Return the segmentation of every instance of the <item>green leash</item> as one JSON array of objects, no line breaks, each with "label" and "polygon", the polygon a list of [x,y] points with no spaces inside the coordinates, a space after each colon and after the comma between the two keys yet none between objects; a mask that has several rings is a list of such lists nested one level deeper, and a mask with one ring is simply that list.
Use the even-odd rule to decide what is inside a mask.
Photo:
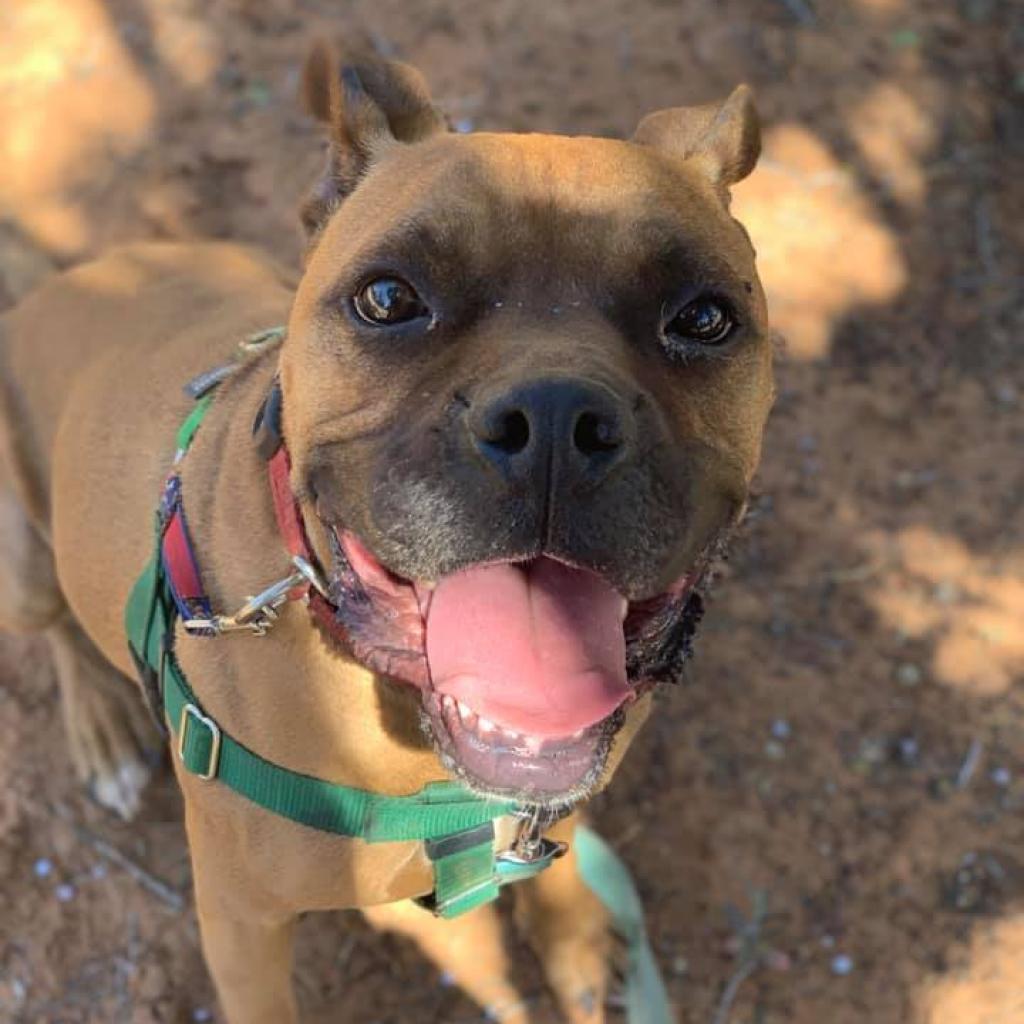
[{"label": "green leash", "polygon": [[575,831],[574,842],[580,873],[587,885],[602,902],[612,917],[613,927],[627,944],[627,968],[625,982],[626,1013],[629,1024],[673,1024],[674,1019],[654,955],[648,940],[641,901],[627,867],[608,845],[593,830],[581,825]]}]

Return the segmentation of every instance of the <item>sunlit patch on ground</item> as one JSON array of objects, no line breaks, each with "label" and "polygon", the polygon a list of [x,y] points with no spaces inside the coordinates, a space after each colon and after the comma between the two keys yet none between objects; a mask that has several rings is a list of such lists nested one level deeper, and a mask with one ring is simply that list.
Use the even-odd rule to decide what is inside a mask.
[{"label": "sunlit patch on ground", "polygon": [[932,669],[936,680],[979,696],[1003,694],[1024,671],[1024,550],[999,559],[974,555],[957,537],[924,526],[907,528],[892,538],[875,535],[871,544],[877,557],[888,565],[877,578],[872,601],[887,624],[911,637],[930,637],[934,643]]},{"label": "sunlit patch on ground", "polygon": [[[1020,1024],[1024,1015],[1024,916],[1018,915],[979,925],[972,936],[967,963],[945,976],[930,979],[922,986],[919,1002],[919,1014],[923,1024]],[[1017,955],[1008,957],[1007,950],[1017,950]]]},{"label": "sunlit patch on ground", "polygon": [[56,252],[76,253],[90,244],[90,221],[73,198],[75,188],[95,173],[94,159],[98,156],[108,160],[127,155],[142,145],[156,109],[151,91],[126,52],[99,0],[71,3],[60,0],[18,0],[0,11],[0,162],[0,214],[16,217],[22,231]]},{"label": "sunlit patch on ground", "polygon": [[763,157],[754,175],[735,189],[734,214],[747,226],[758,253],[758,266],[767,291],[772,322],[785,338],[787,354],[799,360],[814,360],[828,354],[834,325],[843,315],[857,307],[886,303],[900,293],[906,282],[906,267],[898,243],[867,200],[850,169],[843,166],[814,132],[795,124],[784,124],[767,132]]},{"label": "sunlit patch on ground", "polygon": [[927,182],[920,162],[935,141],[936,129],[932,118],[907,90],[892,82],[882,82],[871,91],[855,106],[850,119],[850,131],[866,162],[888,192],[903,202],[916,206],[924,199]]}]

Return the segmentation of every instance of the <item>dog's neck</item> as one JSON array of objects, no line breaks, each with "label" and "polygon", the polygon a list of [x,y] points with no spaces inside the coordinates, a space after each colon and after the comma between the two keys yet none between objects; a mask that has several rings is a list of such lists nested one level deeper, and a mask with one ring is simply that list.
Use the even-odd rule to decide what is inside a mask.
[{"label": "dog's neck", "polygon": [[[182,667],[204,706],[231,735],[263,756],[289,768],[329,780],[400,796],[446,775],[420,727],[420,701],[417,692],[381,679],[328,645],[316,629],[303,602],[291,602],[282,609],[281,617],[265,638],[245,634],[210,638],[185,636],[179,629],[178,652]],[[289,558],[276,523],[265,462],[251,440],[252,423],[274,374],[274,358],[270,354],[246,366],[221,386],[181,470],[184,504],[205,588],[216,611],[230,611],[288,571]]]}]

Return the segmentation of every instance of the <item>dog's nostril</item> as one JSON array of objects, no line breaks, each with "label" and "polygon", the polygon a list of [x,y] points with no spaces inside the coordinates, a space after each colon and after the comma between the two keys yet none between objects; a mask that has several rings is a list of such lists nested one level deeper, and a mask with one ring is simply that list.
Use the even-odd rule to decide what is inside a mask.
[{"label": "dog's nostril", "polygon": [[530,427],[528,417],[521,410],[512,410],[501,415],[496,424],[496,429],[488,440],[489,444],[510,455],[521,453],[527,446],[530,438]]},{"label": "dog's nostril", "polygon": [[619,447],[620,439],[614,424],[592,412],[585,412],[579,416],[574,429],[573,441],[577,450],[587,456],[610,452]]}]

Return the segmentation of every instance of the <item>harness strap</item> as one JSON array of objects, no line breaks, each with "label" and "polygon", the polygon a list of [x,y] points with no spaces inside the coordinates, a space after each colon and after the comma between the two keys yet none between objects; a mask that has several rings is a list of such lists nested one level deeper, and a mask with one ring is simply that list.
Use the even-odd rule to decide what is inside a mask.
[{"label": "harness strap", "polygon": [[[212,617],[187,528],[177,466],[189,448],[213,397],[214,379],[178,431],[175,464],[167,480],[157,516],[155,553],[131,591],[124,615],[129,646],[156,717],[170,728],[176,752],[186,770],[205,780],[219,782],[260,807],[308,827],[369,842],[422,841],[434,870],[434,890],[420,901],[441,917],[454,917],[495,898],[503,884],[538,874],[562,851],[558,844],[548,844],[530,861],[494,852],[495,819],[521,813],[520,805],[512,801],[480,798],[454,781],[434,781],[412,796],[387,796],[318,779],[272,763],[232,738],[203,708],[186,679],[173,652],[174,624],[179,618]],[[290,554],[311,558],[300,509],[290,488],[288,451],[279,438],[279,401],[266,403],[257,420],[279,527]],[[309,597],[311,613],[325,623],[333,621],[335,609],[307,582],[294,587],[288,598]],[[188,632],[212,637],[217,632],[192,623]]]},{"label": "harness strap", "polygon": [[284,768],[263,758],[224,732],[203,710],[171,652],[164,651],[162,679],[166,714],[176,739],[176,748],[186,769],[204,779],[218,781],[264,809],[309,827],[339,835],[361,838],[369,842],[422,841],[478,828],[486,822],[493,838],[493,820],[514,811],[517,805],[508,801],[484,800],[452,782],[434,782],[412,796],[394,797],[333,783]]}]

